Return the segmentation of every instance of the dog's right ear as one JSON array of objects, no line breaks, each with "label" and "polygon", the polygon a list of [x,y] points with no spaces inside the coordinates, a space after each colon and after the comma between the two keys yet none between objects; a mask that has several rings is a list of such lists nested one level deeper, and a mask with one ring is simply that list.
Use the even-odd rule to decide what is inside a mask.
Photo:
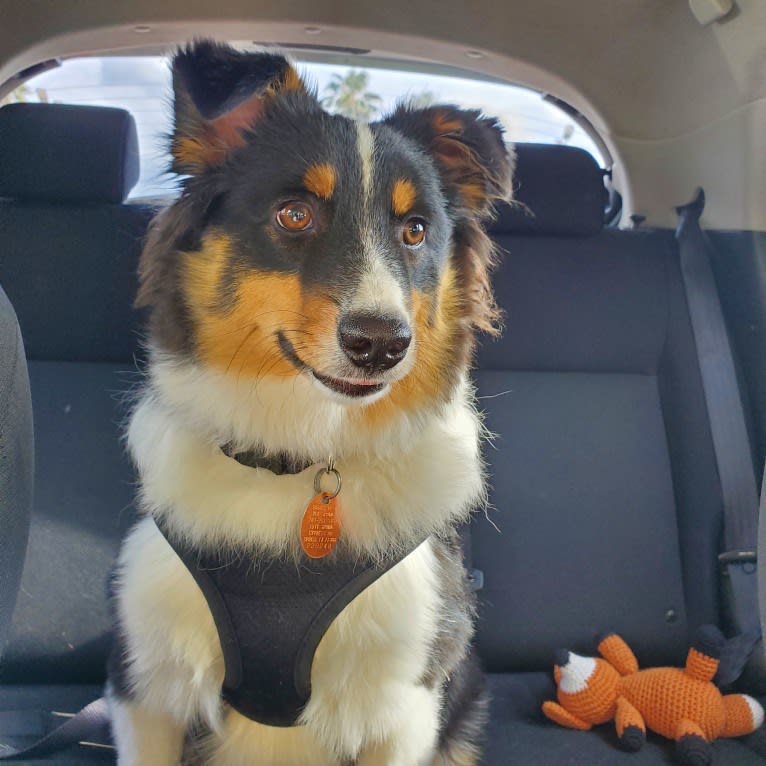
[{"label": "dog's right ear", "polygon": [[221,164],[231,150],[246,143],[242,132],[254,125],[272,100],[287,92],[306,91],[305,86],[295,69],[285,57],[273,54],[240,52],[227,45],[201,39],[178,51],[172,62],[174,101],[174,124],[171,147],[173,170],[179,173],[194,175]]}]

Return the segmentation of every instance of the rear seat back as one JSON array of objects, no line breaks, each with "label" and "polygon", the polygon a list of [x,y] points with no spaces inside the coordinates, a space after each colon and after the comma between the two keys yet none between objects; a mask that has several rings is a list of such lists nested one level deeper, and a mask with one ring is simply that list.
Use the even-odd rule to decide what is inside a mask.
[{"label": "rear seat back", "polygon": [[[485,574],[478,642],[488,668],[495,671],[549,670],[552,650],[560,644],[591,652],[593,633],[608,628],[620,629],[645,662],[679,662],[691,627],[718,620],[716,556],[722,504],[693,342],[672,233],[602,231],[605,190],[600,170],[586,153],[570,147],[519,146],[517,205],[503,210],[491,234],[505,254],[494,284],[507,316],[504,338],[482,344],[476,380],[488,427],[499,435],[488,452],[495,509],[473,531],[473,561]],[[134,127],[124,111],[24,104],[0,110],[0,281],[17,309],[30,360],[38,466],[32,536],[10,645],[0,671],[4,682],[98,682],[103,676],[109,628],[105,594],[108,573],[122,533],[132,521],[133,477],[121,447],[119,423],[125,412],[119,393],[132,385],[140,317],[131,310],[141,240],[152,210],[121,204],[135,179]]]},{"label": "rear seat back", "polygon": [[101,681],[108,649],[110,624],[106,600],[106,584],[119,541],[132,519],[133,475],[120,441],[120,424],[126,412],[124,393],[137,381],[135,356],[139,348],[140,315],[132,309],[136,288],[136,267],[143,237],[153,210],[122,203],[139,176],[134,119],[124,110],[24,103],[0,108],[0,280],[17,312],[27,351],[34,412],[37,467],[30,543],[13,622],[11,640],[0,667],[1,681],[51,683]]},{"label": "rear seat back", "polygon": [[520,211],[502,214],[492,234],[505,253],[494,283],[498,300],[507,313],[505,335],[497,342],[485,342],[479,352],[478,391],[489,429],[498,435],[488,453],[494,509],[473,530],[473,565],[485,572],[478,644],[488,668],[495,671],[550,670],[553,650],[562,645],[591,654],[596,632],[618,629],[646,664],[682,662],[690,630],[705,622],[719,623],[717,561],[722,505],[704,399],[673,233],[601,230],[605,198],[602,176],[588,154],[568,147],[519,147],[518,197],[532,186],[534,219],[519,219]]},{"label": "rear seat back", "polygon": [[138,179],[138,152],[135,124],[130,114],[120,109],[39,104],[15,104],[0,108],[0,238],[4,244],[0,253],[0,279],[19,317],[29,358],[35,360],[76,361],[130,361],[137,346],[140,316],[132,309],[136,288],[136,258],[152,211],[148,208],[121,204]]}]

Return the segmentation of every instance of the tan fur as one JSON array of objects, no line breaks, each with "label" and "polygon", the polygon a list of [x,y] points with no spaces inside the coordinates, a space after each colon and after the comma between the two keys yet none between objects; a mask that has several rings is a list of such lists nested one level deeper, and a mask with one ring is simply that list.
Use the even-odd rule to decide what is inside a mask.
[{"label": "tan fur", "polygon": [[283,378],[296,376],[300,371],[281,353],[275,335],[281,330],[290,341],[303,361],[320,371],[326,369],[333,353],[337,306],[323,295],[303,293],[296,275],[250,271],[236,280],[231,306],[219,306],[222,289],[221,281],[232,256],[232,242],[224,234],[214,233],[207,237],[200,251],[187,254],[182,276],[184,295],[195,324],[195,337],[198,353],[207,365],[238,377],[243,376],[256,380],[264,376]]},{"label": "tan fur", "polygon": [[414,185],[410,180],[400,178],[395,181],[393,186],[391,195],[392,199],[392,210],[396,216],[405,216],[412,208],[416,199],[416,190]]},{"label": "tan fur", "polygon": [[306,189],[321,199],[329,200],[332,196],[335,188],[336,180],[336,172],[334,167],[328,163],[312,164],[306,171],[303,178],[303,184]]}]

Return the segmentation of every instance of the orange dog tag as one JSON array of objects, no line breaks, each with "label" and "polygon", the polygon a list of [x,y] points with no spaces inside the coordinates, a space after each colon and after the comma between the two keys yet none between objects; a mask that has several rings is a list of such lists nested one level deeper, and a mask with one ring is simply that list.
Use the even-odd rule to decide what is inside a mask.
[{"label": "orange dog tag", "polygon": [[334,549],[339,539],[341,529],[337,513],[337,498],[329,493],[325,492],[315,495],[308,505],[302,519],[300,534],[302,547],[307,556],[316,559],[325,557]]}]

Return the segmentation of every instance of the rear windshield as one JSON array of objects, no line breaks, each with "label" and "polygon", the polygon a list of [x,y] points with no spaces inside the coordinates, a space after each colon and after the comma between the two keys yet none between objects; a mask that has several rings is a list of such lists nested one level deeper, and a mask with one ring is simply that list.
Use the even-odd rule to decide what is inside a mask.
[{"label": "rear windshield", "polygon": [[[602,167],[605,162],[593,139],[560,108],[544,100],[542,94],[521,86],[460,77],[394,69],[297,61],[299,70],[315,86],[326,108],[356,118],[371,120],[393,109],[399,100],[408,99],[424,106],[441,101],[479,109],[502,120],[509,141],[527,141],[566,144],[580,147],[591,153]],[[169,161],[167,150],[170,127],[170,74],[167,58],[158,56],[126,57],[107,56],[65,60],[60,68],[41,73],[7,96],[4,102],[25,101],[120,107],[131,111],[137,123],[141,158],[141,176],[130,197],[134,199],[162,197],[174,194],[176,189],[175,177],[167,172]]]}]

